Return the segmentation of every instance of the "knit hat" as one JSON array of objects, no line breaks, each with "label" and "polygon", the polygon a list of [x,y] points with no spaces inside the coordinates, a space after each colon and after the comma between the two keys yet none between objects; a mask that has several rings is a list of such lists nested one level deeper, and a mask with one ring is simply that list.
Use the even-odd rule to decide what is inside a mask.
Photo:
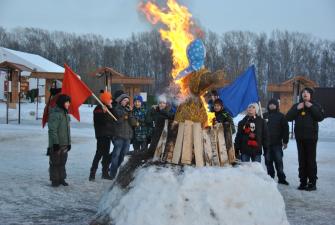
[{"label": "knit hat", "polygon": [[268,103],[268,111],[269,109],[270,111],[269,106],[272,104],[276,105],[276,111],[279,111],[279,101],[276,99],[271,99]]},{"label": "knit hat", "polygon": [[139,102],[143,103],[143,99],[141,95],[137,95],[136,97],[135,95],[133,100],[134,102],[137,101],[141,101]]},{"label": "knit hat", "polygon": [[120,95],[124,94],[124,91],[123,90],[119,90],[115,91],[113,95],[116,102],[116,97],[117,99]]},{"label": "knit hat", "polygon": [[258,103],[252,103],[248,105],[248,108],[252,106],[255,107],[256,111],[256,114],[260,113],[259,112],[259,107]]},{"label": "knit hat", "polygon": [[130,98],[129,95],[128,95],[124,93],[125,94],[122,94],[115,99],[115,101],[119,103],[122,102],[123,99],[128,98],[129,99]]},{"label": "knit hat", "polygon": [[161,102],[167,103],[167,99],[165,94],[161,94],[163,95],[158,96],[158,100],[159,104]]},{"label": "knit hat", "polygon": [[103,103],[106,105],[110,104],[110,102],[112,98],[112,96],[110,92],[106,91],[104,91],[104,92],[100,94],[100,99],[102,102]]}]

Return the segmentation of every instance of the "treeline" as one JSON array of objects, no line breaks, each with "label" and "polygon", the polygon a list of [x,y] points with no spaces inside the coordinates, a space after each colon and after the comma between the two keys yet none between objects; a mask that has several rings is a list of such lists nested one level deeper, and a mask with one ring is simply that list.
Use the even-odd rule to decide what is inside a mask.
[{"label": "treeline", "polygon": [[[150,91],[162,90],[169,82],[172,65],[171,54],[168,44],[161,41],[159,33],[156,31],[133,34],[130,39],[123,40],[119,39],[111,40],[95,34],[80,35],[62,32],[54,32],[33,28],[20,28],[9,30],[0,27],[0,46],[16,50],[23,51],[40,55],[60,65],[66,63],[96,90],[101,89],[102,81],[88,75],[98,67],[105,66],[111,67],[124,74],[135,77],[146,76],[155,78],[155,86]],[[302,33],[282,31],[275,31],[270,35],[239,31],[227,32],[220,35],[209,31],[205,35],[205,43],[207,52],[206,59],[206,67],[212,71],[223,69],[226,73],[227,79],[232,80],[246,69],[250,64],[255,64],[257,72],[259,93],[266,98],[266,85],[270,83],[278,83],[298,75],[303,75],[315,81],[322,87],[335,87],[335,41],[322,40]]]}]

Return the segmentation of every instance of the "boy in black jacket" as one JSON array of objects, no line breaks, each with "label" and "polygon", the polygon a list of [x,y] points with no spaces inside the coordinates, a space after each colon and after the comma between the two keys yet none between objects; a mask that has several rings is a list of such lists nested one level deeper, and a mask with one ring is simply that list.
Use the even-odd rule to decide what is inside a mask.
[{"label": "boy in black jacket", "polygon": [[215,117],[213,120],[213,124],[217,123],[221,123],[223,124],[227,123],[229,124],[231,128],[232,133],[233,135],[236,131],[233,120],[229,113],[224,109],[224,107],[223,103],[221,99],[217,99],[214,101],[214,105],[213,108],[215,113]]},{"label": "boy in black jacket", "polygon": [[286,177],[283,170],[283,149],[287,149],[287,144],[289,140],[289,126],[284,114],[279,111],[279,102],[275,99],[271,99],[268,104],[268,112],[264,114],[264,118],[267,122],[269,133],[269,148],[265,156],[265,163],[267,167],[267,171],[270,176],[274,179],[275,173],[273,164],[274,164],[277,172],[278,179],[278,183],[288,185],[290,184],[286,181]]},{"label": "boy in black jacket", "polygon": [[247,114],[238,124],[238,130],[235,139],[235,149],[237,153],[241,152],[241,162],[249,162],[251,158],[252,161],[261,162],[262,148],[264,149],[264,152],[266,152],[268,148],[268,131],[267,126],[265,120],[258,116],[257,113],[259,111],[259,107],[257,103],[253,103],[248,106],[247,110]]},{"label": "boy in black jacket", "polygon": [[102,157],[102,179],[111,179],[108,172],[111,158],[110,153],[110,145],[114,130],[113,127],[114,119],[107,113],[107,109],[112,112],[112,96],[110,92],[105,91],[100,94],[100,99],[104,105],[104,106],[99,105],[94,108],[93,114],[95,133],[97,141],[97,149],[91,166],[89,180],[91,181],[95,180],[95,176],[99,161]]},{"label": "boy in black jacket", "polygon": [[313,90],[307,87],[302,90],[300,97],[300,102],[292,106],[292,107],[288,112],[286,116],[287,120],[291,121],[295,120],[295,125],[294,129],[295,135],[298,151],[299,171],[300,185],[298,188],[300,190],[306,190],[311,191],[316,190],[317,171],[316,154],[316,149],[318,137],[318,123],[324,119],[324,114],[323,110],[320,105],[312,100],[313,94]]}]

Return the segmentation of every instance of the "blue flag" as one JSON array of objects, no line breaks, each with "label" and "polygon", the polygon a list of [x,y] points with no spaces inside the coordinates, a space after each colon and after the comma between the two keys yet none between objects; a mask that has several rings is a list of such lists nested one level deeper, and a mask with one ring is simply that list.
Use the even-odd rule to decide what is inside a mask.
[{"label": "blue flag", "polygon": [[257,85],[255,73],[255,67],[256,66],[252,65],[242,74],[233,82],[229,85],[225,87],[218,90],[218,94],[220,98],[223,102],[225,107],[231,114],[234,117],[247,108],[250,103],[258,102],[259,98],[257,90]]}]

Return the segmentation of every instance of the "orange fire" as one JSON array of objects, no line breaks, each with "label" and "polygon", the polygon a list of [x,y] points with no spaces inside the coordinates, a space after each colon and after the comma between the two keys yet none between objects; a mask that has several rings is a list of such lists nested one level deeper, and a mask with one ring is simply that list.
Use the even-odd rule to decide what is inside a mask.
[{"label": "orange fire", "polygon": [[[161,8],[156,4],[150,1],[140,5],[140,9],[144,12],[147,18],[152,24],[156,24],[159,22],[165,25],[166,27],[159,30],[162,39],[170,44],[170,49],[172,50],[173,64],[173,68],[171,74],[174,79],[181,71],[189,66],[189,64],[186,52],[187,47],[195,38],[191,31],[194,26],[192,19],[192,15],[189,11],[187,7],[181,5],[175,0],[167,0],[167,8]],[[182,94],[185,95],[188,93],[187,87],[182,83],[184,79],[179,79],[181,80],[175,81],[180,87]],[[208,116],[208,124],[211,124],[212,119],[213,115],[207,112]],[[205,106],[208,105],[202,96],[202,100]]]}]

